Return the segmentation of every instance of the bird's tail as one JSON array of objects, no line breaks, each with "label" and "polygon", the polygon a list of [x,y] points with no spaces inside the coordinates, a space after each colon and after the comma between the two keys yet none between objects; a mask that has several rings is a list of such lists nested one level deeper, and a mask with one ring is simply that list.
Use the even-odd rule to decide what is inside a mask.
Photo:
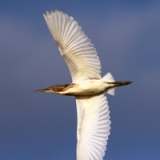
[{"label": "bird's tail", "polygon": [[109,84],[113,85],[107,89],[107,93],[111,95],[114,95],[115,93],[115,87],[126,85],[130,84],[131,83],[133,82],[129,81],[116,81],[116,83],[112,75],[110,74],[112,73],[107,73],[102,79]]},{"label": "bird's tail", "polygon": [[[114,83],[115,83],[115,79],[114,78],[110,72],[109,72],[102,78],[105,82],[109,83],[107,82]],[[111,95],[114,95],[115,93],[115,88],[110,88],[112,89],[107,90],[107,93]]]}]

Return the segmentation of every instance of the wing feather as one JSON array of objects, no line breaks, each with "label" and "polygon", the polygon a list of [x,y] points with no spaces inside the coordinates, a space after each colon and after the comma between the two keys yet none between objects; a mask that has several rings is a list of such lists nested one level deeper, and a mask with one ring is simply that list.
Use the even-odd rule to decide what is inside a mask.
[{"label": "wing feather", "polygon": [[77,111],[77,122],[78,120],[77,129],[77,142],[78,140],[77,147],[77,160],[100,160],[104,157],[107,143],[108,137],[110,133],[110,123],[111,125],[110,118],[109,113],[110,113],[108,104],[105,94],[89,97],[76,97]]},{"label": "wing feather", "polygon": [[96,50],[88,37],[87,37],[73,17],[70,17],[62,12],[57,10],[49,12],[47,12],[44,15],[45,20],[52,35],[58,46],[60,52],[66,62],[68,67],[71,74],[72,80],[74,82],[90,79],[100,79],[101,77],[100,72],[101,74],[101,67],[99,59]]}]

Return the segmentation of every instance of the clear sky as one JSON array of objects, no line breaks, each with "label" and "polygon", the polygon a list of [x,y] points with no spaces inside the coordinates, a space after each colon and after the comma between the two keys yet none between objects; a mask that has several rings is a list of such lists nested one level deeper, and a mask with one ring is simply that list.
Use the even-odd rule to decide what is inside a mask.
[{"label": "clear sky", "polygon": [[107,151],[104,160],[156,160],[160,159],[160,62],[160,2],[152,0],[136,0],[132,1],[122,0],[103,0],[99,1],[95,0],[81,0],[77,1],[71,0],[41,0],[37,1],[29,0],[25,1],[19,0],[0,0],[0,160],[75,160],[76,154],[76,110],[74,97],[67,97],[53,94],[35,93],[34,90],[47,87],[56,84],[70,83],[71,79],[68,69],[62,58],[58,52],[57,47],[50,34],[42,14],[47,10],[56,9],[62,10],[75,18],[92,41],[96,48],[102,64],[102,76],[110,71],[117,80],[130,80],[134,82],[130,85],[116,89],[116,96],[111,96],[107,95],[111,113],[111,135],[108,142]]}]

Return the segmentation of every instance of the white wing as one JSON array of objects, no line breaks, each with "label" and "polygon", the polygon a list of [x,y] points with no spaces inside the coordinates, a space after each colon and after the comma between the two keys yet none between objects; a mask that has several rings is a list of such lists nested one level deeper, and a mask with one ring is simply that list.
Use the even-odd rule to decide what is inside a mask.
[{"label": "white wing", "polygon": [[78,97],[76,98],[77,108],[78,119],[77,134],[77,141],[78,139],[77,148],[77,160],[102,160],[102,159],[105,154],[106,147],[109,134],[110,134],[110,120],[108,103],[105,95],[101,93],[101,95],[94,96],[89,98],[90,97]]},{"label": "white wing", "polygon": [[100,72],[101,74],[101,68],[99,58],[93,45],[90,40],[81,29],[81,28],[78,24],[73,18],[74,17],[70,17],[62,12],[55,10],[56,11],[47,12],[44,15],[45,20],[52,35],[58,46],[60,52],[67,64],[71,74],[72,80],[74,82],[90,79],[100,79],[101,77]]}]

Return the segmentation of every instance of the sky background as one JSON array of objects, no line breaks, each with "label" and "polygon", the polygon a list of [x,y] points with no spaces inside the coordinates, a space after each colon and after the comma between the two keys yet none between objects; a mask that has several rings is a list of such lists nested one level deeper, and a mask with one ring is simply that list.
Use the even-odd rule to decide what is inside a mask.
[{"label": "sky background", "polygon": [[47,87],[56,84],[70,83],[71,79],[68,69],[62,58],[58,52],[57,47],[50,34],[42,14],[47,10],[56,9],[62,10],[75,18],[96,47],[102,66],[102,76],[110,71],[117,80],[130,80],[134,82],[130,85],[116,89],[116,96],[107,95],[111,113],[111,132],[104,160],[160,160],[160,54],[160,2],[153,0],[120,0],[122,1],[115,0],[111,1],[107,0],[83,0],[79,1],[69,0],[38,0],[40,1],[30,0],[25,1],[19,0],[0,0],[0,160],[76,160],[76,109],[74,97],[68,97],[53,94],[43,93],[35,93],[34,90]]}]

